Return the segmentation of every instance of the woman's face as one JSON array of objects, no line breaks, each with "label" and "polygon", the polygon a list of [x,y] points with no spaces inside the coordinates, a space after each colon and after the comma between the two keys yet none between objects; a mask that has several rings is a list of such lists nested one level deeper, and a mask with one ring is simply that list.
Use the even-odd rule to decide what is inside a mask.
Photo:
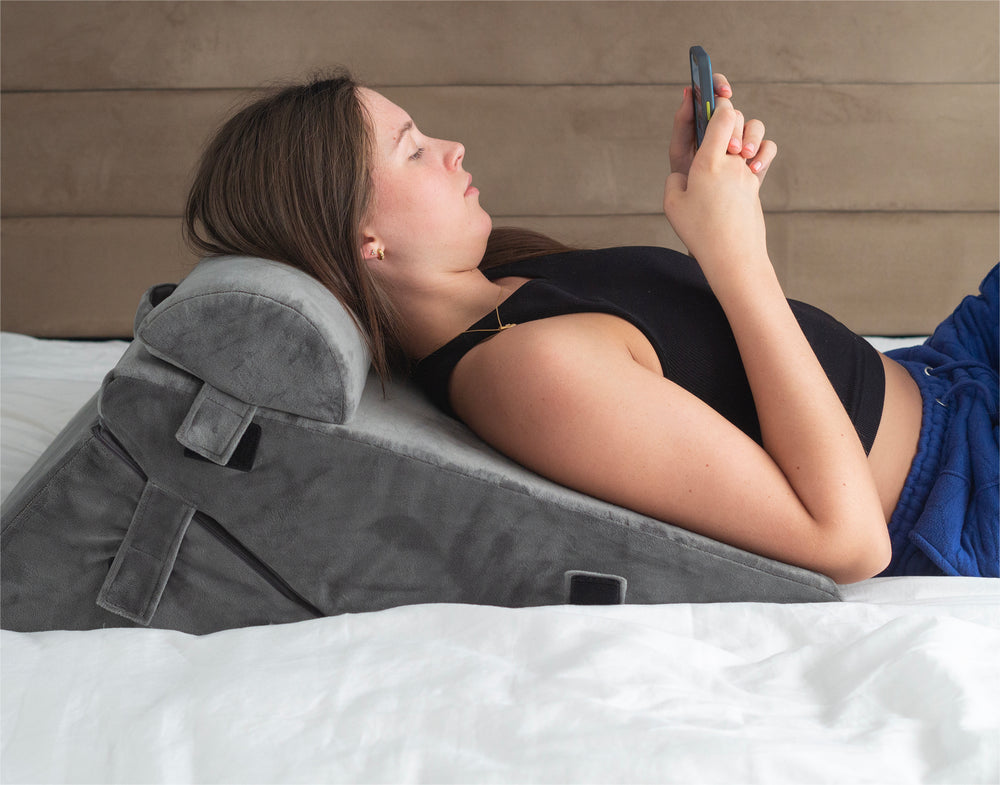
[{"label": "woman's face", "polygon": [[471,185],[471,177],[463,168],[465,149],[460,143],[431,138],[422,134],[404,110],[373,90],[361,89],[361,97],[371,117],[376,148],[373,174],[374,198],[364,231],[369,257],[371,247],[384,248],[387,262],[434,259],[445,263],[456,261],[478,265],[491,229],[491,218],[479,204],[478,190]]}]

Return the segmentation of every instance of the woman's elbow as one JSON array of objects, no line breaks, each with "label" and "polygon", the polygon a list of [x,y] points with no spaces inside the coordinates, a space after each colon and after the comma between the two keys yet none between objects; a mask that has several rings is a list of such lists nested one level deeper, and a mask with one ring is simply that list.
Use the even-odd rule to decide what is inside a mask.
[{"label": "woman's elbow", "polygon": [[891,559],[891,543],[886,525],[882,522],[880,526],[873,526],[871,531],[862,536],[854,534],[849,541],[833,545],[833,552],[839,554],[826,574],[838,584],[854,583],[874,577],[882,572],[888,566]]}]

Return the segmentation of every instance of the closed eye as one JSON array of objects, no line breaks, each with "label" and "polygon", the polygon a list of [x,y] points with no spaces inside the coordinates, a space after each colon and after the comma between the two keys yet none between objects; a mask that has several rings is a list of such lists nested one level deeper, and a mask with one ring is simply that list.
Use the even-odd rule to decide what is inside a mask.
[{"label": "closed eye", "polygon": [[422,157],[423,153],[425,152],[425,148],[421,147],[420,146],[414,154],[410,156],[410,160],[417,160]]}]

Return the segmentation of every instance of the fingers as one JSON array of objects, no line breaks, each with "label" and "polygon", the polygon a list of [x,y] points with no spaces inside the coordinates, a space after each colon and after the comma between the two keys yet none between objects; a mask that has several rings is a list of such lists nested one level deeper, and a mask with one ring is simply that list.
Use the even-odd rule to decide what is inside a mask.
[{"label": "fingers", "polygon": [[744,146],[744,135],[745,119],[743,114],[740,110],[733,109],[734,115],[734,122],[731,139],[729,140],[728,152],[732,154],[741,154]]},{"label": "fingers", "polygon": [[694,111],[689,88],[684,88],[682,102],[675,115],[669,150],[669,155],[672,171],[687,172],[694,152]]},{"label": "fingers", "polygon": [[701,150],[710,150],[715,154],[724,155],[730,152],[738,153],[742,146],[743,122],[742,114],[735,109],[729,99],[719,97],[716,101],[715,110],[710,120],[702,143]]},{"label": "fingers", "polygon": [[[722,134],[716,126],[725,125],[730,138],[719,140],[725,154],[738,155],[744,159],[751,170],[762,181],[777,152],[776,144],[765,138],[765,126],[757,119],[745,120],[744,115],[734,107],[731,99],[734,91],[724,75],[716,73],[713,78],[717,98],[715,115],[723,115],[718,123],[709,122],[709,132],[714,136]],[[689,89],[685,87],[680,105],[675,115],[669,153],[672,171],[684,174],[688,172],[695,153],[694,138],[694,111]]]},{"label": "fingers", "polygon": [[764,139],[764,134],[765,128],[762,122],[756,119],[752,119],[744,124],[740,155],[749,160],[753,158],[758,152]]},{"label": "fingers", "polygon": [[731,154],[740,154],[743,148],[744,126],[745,122],[743,114],[734,107],[730,99],[717,96],[715,109],[706,132],[706,141],[714,121],[717,128],[717,135],[723,132],[719,129],[724,126],[730,137],[725,142],[725,151]]},{"label": "fingers", "polygon": [[[716,98],[716,112],[722,102],[732,107],[731,100],[734,93],[728,80],[722,73],[713,73],[713,81]],[[728,153],[739,154],[743,147],[743,128],[744,120],[741,112],[736,109],[736,124],[733,130],[733,135],[728,148]]]},{"label": "fingers", "polygon": [[682,99],[674,118],[674,130],[675,132],[688,125],[693,125],[694,121],[694,108],[691,96],[691,92],[689,88],[685,87],[683,91]]},{"label": "fingers", "polygon": [[770,165],[776,156],[777,152],[777,146],[772,140],[764,140],[761,144],[759,152],[752,158],[748,160],[748,164],[751,170],[762,182],[767,172]]},{"label": "fingers", "polygon": [[765,129],[764,124],[758,120],[754,119],[745,123],[742,141],[743,145],[739,154],[745,159],[752,172],[762,179],[767,170],[777,153],[777,147],[773,141],[764,139]]},{"label": "fingers", "polygon": [[[729,152],[735,154],[739,154],[748,160],[753,158],[759,150],[764,136],[764,125],[758,120],[744,121],[742,113],[739,113],[739,121],[743,121],[743,126],[738,123],[734,131],[733,140],[730,145]],[[714,73],[713,80],[717,97],[732,100],[733,90],[727,78],[722,73]]]},{"label": "fingers", "polygon": [[731,99],[733,96],[733,90],[727,78],[722,73],[713,73],[713,85],[716,96]]},{"label": "fingers", "polygon": [[739,155],[745,159],[752,172],[762,180],[764,175],[777,153],[777,147],[773,141],[765,139],[765,125],[758,119],[745,120],[744,115],[734,107],[729,99],[719,97],[716,103],[716,109],[706,135],[706,144],[711,134],[715,145],[725,144],[725,153],[733,155]]}]

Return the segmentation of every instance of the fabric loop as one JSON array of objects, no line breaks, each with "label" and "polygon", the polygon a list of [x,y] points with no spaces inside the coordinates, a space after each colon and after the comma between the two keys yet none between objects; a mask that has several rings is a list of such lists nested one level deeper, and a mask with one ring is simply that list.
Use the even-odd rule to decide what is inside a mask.
[{"label": "fabric loop", "polygon": [[192,404],[184,421],[176,433],[176,440],[194,452],[219,465],[227,465],[257,411],[257,406],[251,405],[221,391],[206,382]]},{"label": "fabric loop", "polygon": [[121,545],[114,559],[97,598],[97,604],[104,609],[147,627],[152,620],[174,565],[181,543],[195,511],[194,507],[151,482],[147,482]]}]

